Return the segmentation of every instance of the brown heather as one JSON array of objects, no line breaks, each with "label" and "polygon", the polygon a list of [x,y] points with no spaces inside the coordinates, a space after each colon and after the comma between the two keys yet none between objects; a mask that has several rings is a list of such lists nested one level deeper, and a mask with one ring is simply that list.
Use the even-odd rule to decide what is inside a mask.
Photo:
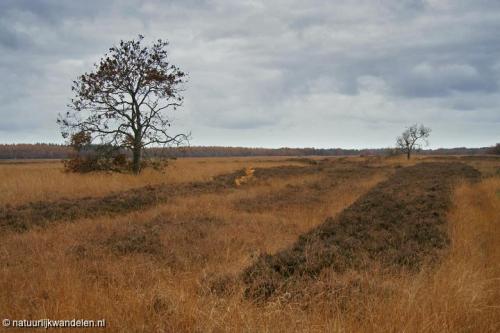
[{"label": "brown heather", "polygon": [[[1,223],[0,258],[0,317],[13,319],[68,318],[106,319],[108,332],[472,332],[499,332],[500,325],[500,163],[497,159],[465,158],[428,158],[425,162],[462,162],[480,171],[482,178],[475,182],[461,180],[450,189],[442,228],[449,240],[435,261],[421,264],[417,270],[388,270],[375,261],[366,269],[337,271],[327,266],[312,277],[297,280],[294,288],[305,291],[300,298],[285,290],[264,302],[245,297],[246,285],[240,276],[266,253],[272,255],[289,248],[303,235],[321,225],[330,217],[334,219],[357,200],[404,169],[422,161],[393,158],[341,158],[305,160],[282,158],[219,158],[215,159],[179,159],[169,166],[165,174],[149,171],[139,176],[94,174],[76,175],[62,173],[61,162],[0,164],[0,208],[12,215],[36,202],[45,209],[58,202],[71,201],[75,207],[85,209],[85,199],[102,204],[103,198],[122,195],[128,191],[142,192],[147,185],[162,189],[202,182],[213,191],[187,190],[180,195],[122,211],[111,211],[105,207],[91,215],[76,212],[71,219],[56,214],[43,217],[47,223],[37,224],[36,208],[28,213],[33,222],[20,231]],[[246,176],[245,180],[237,187],[235,180]],[[222,182],[226,185],[213,189],[213,184]]]}]

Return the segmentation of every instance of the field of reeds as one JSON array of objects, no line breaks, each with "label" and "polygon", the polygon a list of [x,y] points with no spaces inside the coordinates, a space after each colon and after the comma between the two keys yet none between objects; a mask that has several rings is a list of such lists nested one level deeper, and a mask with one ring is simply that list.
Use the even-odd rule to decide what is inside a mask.
[{"label": "field of reeds", "polygon": [[[0,164],[0,319],[106,319],[106,328],[84,329],[80,331],[134,332],[500,332],[500,158],[458,156],[454,157],[419,157],[408,161],[396,157],[282,158],[231,158],[181,159],[172,161],[164,173],[148,170],[139,175],[98,173],[81,175],[64,173],[61,161]],[[6,331],[30,332],[34,329],[0,328]],[[54,332],[80,330],[52,328]]]}]

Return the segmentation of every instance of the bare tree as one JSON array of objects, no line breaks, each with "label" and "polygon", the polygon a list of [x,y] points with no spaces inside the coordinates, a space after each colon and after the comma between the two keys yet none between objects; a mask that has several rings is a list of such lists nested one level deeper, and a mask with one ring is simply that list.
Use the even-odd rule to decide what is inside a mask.
[{"label": "bare tree", "polygon": [[424,141],[425,144],[428,145],[428,140],[427,140],[430,135],[431,129],[422,125],[414,124],[406,129],[397,139],[397,147],[407,155],[407,159],[410,159],[412,152],[416,149],[420,149],[421,145],[420,141]]},{"label": "bare tree", "polygon": [[138,39],[120,42],[119,46],[112,46],[90,73],[85,73],[73,82],[72,90],[75,95],[68,106],[71,110],[63,116],[59,115],[58,119],[63,137],[67,138],[74,133],[89,133],[93,143],[104,144],[129,149],[133,155],[132,168],[134,173],[140,173],[143,148],[149,145],[180,145],[189,138],[187,134],[170,134],[171,121],[166,116],[167,110],[174,110],[181,106],[183,101],[181,94],[186,75],[177,67],[169,63],[166,49],[168,42],[159,40],[150,46],[142,46],[143,36],[139,35]]}]

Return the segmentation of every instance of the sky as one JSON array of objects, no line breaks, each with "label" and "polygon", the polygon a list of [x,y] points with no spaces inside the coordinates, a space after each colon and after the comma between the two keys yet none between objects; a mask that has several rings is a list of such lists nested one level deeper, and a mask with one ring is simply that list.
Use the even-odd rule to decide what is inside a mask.
[{"label": "sky", "polygon": [[142,34],[148,44],[160,38],[168,41],[171,62],[190,75],[184,94],[184,106],[170,115],[173,120],[172,133],[191,132],[191,145],[266,147],[369,148],[394,146],[396,137],[409,125],[420,122],[431,128],[430,148],[467,146],[472,147],[490,146],[500,141],[500,0],[360,0],[356,1],[302,0],[224,0],[112,1],[0,0],[0,143],[64,142],[56,122],[57,114],[65,112],[72,96],[71,83],[80,75],[91,70],[108,49],[120,41],[133,39]]}]

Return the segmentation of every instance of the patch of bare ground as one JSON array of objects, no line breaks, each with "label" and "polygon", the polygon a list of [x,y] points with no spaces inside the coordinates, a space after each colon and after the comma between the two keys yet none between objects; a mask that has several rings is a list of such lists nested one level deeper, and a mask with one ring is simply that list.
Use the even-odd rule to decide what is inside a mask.
[{"label": "patch of bare ground", "polygon": [[379,276],[394,270],[415,271],[424,263],[431,262],[437,258],[439,250],[445,248],[449,242],[446,230],[446,214],[451,202],[451,188],[460,179],[478,179],[480,175],[478,171],[467,165],[459,163],[421,163],[414,166],[398,169],[392,177],[376,186],[335,218],[329,218],[321,225],[300,237],[294,245],[273,255],[263,255],[252,265],[243,271],[242,278],[246,285],[245,296],[260,301],[276,296],[291,295],[301,295],[302,287],[294,288],[294,285],[303,286],[304,279],[312,280],[328,271],[335,276],[332,280],[343,281],[340,285],[332,286],[333,289],[351,292],[358,290],[365,290],[371,286],[362,286],[360,282],[369,280],[358,278],[367,271],[380,271]]}]

